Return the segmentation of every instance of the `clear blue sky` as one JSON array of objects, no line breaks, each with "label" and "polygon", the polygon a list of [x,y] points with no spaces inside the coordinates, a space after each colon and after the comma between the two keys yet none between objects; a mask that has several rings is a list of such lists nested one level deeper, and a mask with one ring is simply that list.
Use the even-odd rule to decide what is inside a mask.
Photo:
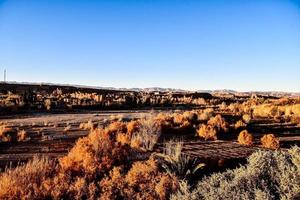
[{"label": "clear blue sky", "polygon": [[15,81],[65,83],[98,86],[127,87],[168,87],[194,90],[199,89],[233,89],[241,91],[260,90],[294,91],[300,93],[300,1],[294,1],[284,0],[280,1],[248,0],[233,1],[151,0],[118,0],[96,1],[22,0],[0,1],[0,63],[1,77],[5,67],[8,72],[8,80]]}]

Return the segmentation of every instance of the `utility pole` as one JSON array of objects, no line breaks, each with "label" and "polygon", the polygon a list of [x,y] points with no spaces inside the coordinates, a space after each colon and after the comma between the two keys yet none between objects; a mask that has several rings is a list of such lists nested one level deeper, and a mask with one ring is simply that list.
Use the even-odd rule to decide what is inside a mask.
[{"label": "utility pole", "polygon": [[6,69],[4,69],[4,82],[6,82]]}]

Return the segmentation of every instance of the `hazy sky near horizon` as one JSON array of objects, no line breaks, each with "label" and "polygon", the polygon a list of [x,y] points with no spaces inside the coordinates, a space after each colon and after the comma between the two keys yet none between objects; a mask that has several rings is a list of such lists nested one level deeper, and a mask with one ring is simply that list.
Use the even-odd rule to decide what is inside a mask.
[{"label": "hazy sky near horizon", "polygon": [[3,69],[7,69],[8,81],[45,82],[120,87],[168,87],[194,90],[201,89],[232,89],[241,91],[260,90],[268,90],[300,92],[300,1],[253,0],[249,1],[220,0],[212,1],[182,0],[114,0],[99,1],[19,0],[0,0],[0,72],[2,80]]}]

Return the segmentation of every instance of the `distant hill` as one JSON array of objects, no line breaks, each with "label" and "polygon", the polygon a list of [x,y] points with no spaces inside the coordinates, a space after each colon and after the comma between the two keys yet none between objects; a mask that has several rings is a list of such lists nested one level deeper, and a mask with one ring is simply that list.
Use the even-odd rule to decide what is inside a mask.
[{"label": "distant hill", "polygon": [[289,96],[300,97],[300,92],[292,92],[270,91],[258,91],[240,92],[233,90],[228,89],[212,90],[198,90],[194,91],[181,89],[171,88],[152,87],[146,88],[121,88],[109,87],[91,86],[72,84],[66,84],[46,83],[42,82],[40,83],[22,82],[18,82],[11,81],[7,82],[0,82],[0,84],[10,84],[31,85],[44,85],[44,86],[48,85],[52,87],[73,87],[85,89],[95,89],[106,90],[121,91],[125,91],[146,92],[170,92],[187,93],[196,92],[200,93],[221,94],[240,94],[249,95],[254,94],[266,96],[274,96],[278,97],[285,96]]}]

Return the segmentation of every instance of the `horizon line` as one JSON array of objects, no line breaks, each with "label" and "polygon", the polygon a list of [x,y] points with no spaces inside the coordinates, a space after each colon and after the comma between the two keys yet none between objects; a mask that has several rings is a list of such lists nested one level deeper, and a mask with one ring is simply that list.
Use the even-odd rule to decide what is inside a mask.
[{"label": "horizon line", "polygon": [[288,91],[282,91],[262,90],[255,90],[241,91],[233,89],[195,89],[197,90],[189,89],[176,88],[164,87],[157,86],[143,87],[123,87],[103,86],[88,85],[82,84],[63,83],[47,82],[39,82],[9,81],[0,81],[0,84],[20,84],[31,85],[29,84],[36,85],[42,85],[40,84],[46,85],[69,86],[85,88],[103,89],[114,90],[132,90],[136,89],[141,90],[151,89],[158,88],[168,90],[180,91],[189,92],[218,92],[222,91],[226,92],[247,93],[258,93],[262,92],[269,93],[284,93],[295,94],[300,95],[300,92]]}]

